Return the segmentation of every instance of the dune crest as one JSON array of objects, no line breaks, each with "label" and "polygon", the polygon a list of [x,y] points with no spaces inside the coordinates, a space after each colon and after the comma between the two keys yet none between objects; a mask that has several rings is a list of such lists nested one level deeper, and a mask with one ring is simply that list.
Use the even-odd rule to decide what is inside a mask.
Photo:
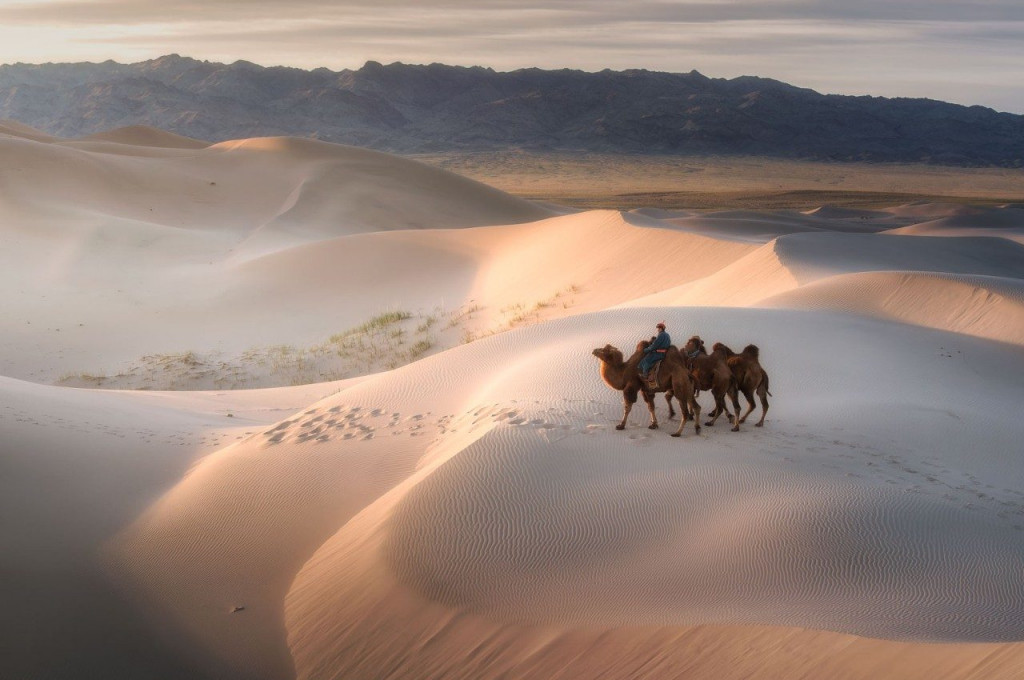
[{"label": "dune crest", "polygon": [[760,300],[758,306],[839,310],[981,337],[1008,343],[1024,344],[1020,330],[1024,325],[1024,285],[1019,279],[996,277],[901,272],[852,273],[826,278],[796,289]]},{"label": "dune crest", "polygon": [[132,125],[104,132],[96,133],[80,138],[84,141],[101,141],[136,146],[143,146],[172,149],[199,149],[208,147],[211,143],[176,134],[145,125]]},{"label": "dune crest", "polygon": [[50,142],[55,140],[55,137],[17,121],[6,119],[0,119],[0,134],[42,142]]}]

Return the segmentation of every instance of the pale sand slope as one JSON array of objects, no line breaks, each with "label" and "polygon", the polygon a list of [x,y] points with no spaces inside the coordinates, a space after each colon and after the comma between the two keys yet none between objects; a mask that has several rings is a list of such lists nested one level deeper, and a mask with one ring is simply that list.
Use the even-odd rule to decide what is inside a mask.
[{"label": "pale sand slope", "polygon": [[133,146],[168,148],[200,149],[211,145],[207,142],[143,125],[133,125],[105,132],[97,133],[81,138],[85,141],[102,141]]},{"label": "pale sand slope", "polygon": [[964,207],[946,216],[890,230],[888,234],[905,235],[950,236],[993,236],[1010,239],[1024,246],[1024,208],[1018,204],[996,210]]},{"label": "pale sand slope", "polygon": [[246,300],[280,300],[281,307],[301,297],[308,303],[327,306],[337,290],[345,290],[353,319],[367,316],[384,304],[415,309],[426,307],[441,297],[478,303],[475,330],[500,329],[511,305],[520,304],[528,308],[551,301],[558,292],[576,286],[571,314],[603,308],[677,283],[693,281],[709,275],[755,249],[753,245],[660,229],[647,229],[630,224],[616,211],[596,211],[511,226],[381,233],[339,238],[296,247],[237,266],[236,304],[246,305]]},{"label": "pale sand slope", "polygon": [[[210,337],[217,338],[216,349],[237,354],[256,344],[317,342],[390,309],[427,313],[470,307],[476,311],[456,328],[447,345],[457,344],[466,333],[485,335],[516,325],[518,317],[563,315],[595,310],[712,274],[757,246],[704,236],[642,228],[626,223],[618,213],[608,211],[554,218],[525,225],[439,230],[413,230],[344,236],[296,246],[219,269],[215,274],[191,273],[185,281],[169,263],[152,262],[154,276],[122,297],[110,289],[124,291],[116,278],[92,289],[68,288],[66,301],[30,308],[28,297],[17,300],[17,315],[9,321],[11,346],[4,371],[48,382],[71,370],[129,372],[124,366],[142,355],[210,349]],[[104,331],[125,317],[136,321],[113,337]],[[75,313],[70,324],[57,319],[87,305],[90,314]],[[443,324],[438,324],[436,346],[444,349]],[[107,386],[150,386],[113,380]],[[124,277],[124,270],[112,269],[111,277]]]},{"label": "pale sand slope", "polygon": [[833,276],[759,301],[757,306],[840,310],[981,337],[1008,343],[1024,344],[1024,281],[1017,278],[900,272],[870,272]]},{"label": "pale sand slope", "polygon": [[[437,169],[382,154],[304,140],[264,139],[221,144],[198,150],[143,147],[105,141],[117,151],[106,153],[12,137],[0,137],[2,202],[0,212],[0,285],[15,293],[4,305],[0,373],[50,383],[66,372],[109,370],[114,373],[142,355],[216,349],[238,352],[256,344],[308,342],[342,330],[380,312],[390,301],[365,299],[350,307],[342,290],[309,291],[333,302],[288,324],[291,307],[269,307],[254,300],[236,309],[232,292],[242,279],[236,271],[248,258],[308,242],[367,232],[522,222],[549,215],[546,210]],[[431,307],[445,295],[445,283],[431,293]],[[387,257],[375,257],[375,275],[381,273]]]},{"label": "pale sand slope", "polygon": [[762,306],[843,310],[1013,343],[1024,343],[1021,321],[1024,316],[1024,246],[1011,240],[988,237],[933,238],[923,237],[894,239],[885,235],[834,233],[788,234],[777,238],[708,277],[626,303],[644,305]]},{"label": "pale sand slope", "polygon": [[688,231],[713,234],[717,238],[729,237],[763,243],[782,235],[809,232],[874,233],[936,235],[961,235],[1014,237],[1021,228],[1022,220],[1020,206],[1009,205],[990,208],[941,203],[912,203],[882,210],[865,210],[828,206],[802,212],[790,210],[767,211],[727,210],[705,213],[651,209],[634,210],[630,213],[664,220]]},{"label": "pale sand slope", "polygon": [[150,677],[201,677],[214,668],[175,648],[180,642],[165,625],[147,626],[145,611],[131,606],[115,588],[100,557],[101,546],[183,476],[194,460],[248,435],[351,383],[328,383],[269,391],[210,393],[139,393],[88,391],[49,387],[0,377],[0,558],[0,600],[5,604],[0,619],[0,676],[17,678]]},{"label": "pale sand slope", "polygon": [[762,243],[780,235],[808,232],[838,232],[871,233],[898,228],[906,224],[909,218],[904,218],[884,212],[853,211],[830,208],[805,213],[794,211],[772,211],[728,210],[699,215],[688,215],[680,217],[666,216],[665,220],[687,231]]},{"label": "pale sand slope", "polygon": [[197,150],[98,142],[97,149],[110,149],[112,153],[75,148],[80,142],[45,143],[14,137],[0,138],[6,162],[2,173],[12,205],[5,205],[5,216],[17,216],[17,203],[37,208],[24,217],[34,227],[48,213],[62,216],[65,221],[48,227],[69,229],[68,218],[110,219],[110,227],[126,231],[132,223],[224,233],[232,237],[233,247],[261,232],[294,236],[297,240],[385,229],[473,226],[536,219],[548,214],[526,202],[452,174],[386,154],[308,140],[271,138],[225,142]]},{"label": "pale sand slope", "polygon": [[[1005,658],[1006,647],[897,643],[791,630],[809,628],[895,639],[1007,641],[1024,637],[1024,589],[1017,575],[1024,546],[1024,503],[1015,416],[1024,366],[1020,350],[968,337],[821,312],[663,308],[591,314],[495,336],[365,381],[208,458],[121,537],[114,555],[163,621],[178,621],[212,652],[251,677],[286,667],[290,650],[299,677],[365,677],[387,668],[387,677],[524,677],[535,671],[551,677],[590,677],[588,667],[614,657],[614,677],[687,677],[695,646],[701,649],[698,667],[725,677],[747,677],[753,664],[776,667],[775,677],[796,677],[803,664],[827,660],[858,678],[882,659],[895,658],[901,677],[963,677],[990,655],[1003,656],[986,677],[1010,677],[1022,662],[1021,647]],[[638,415],[626,432],[613,431],[618,399],[599,381],[591,347],[629,342],[653,315],[736,346],[757,339],[776,394],[766,429],[716,430],[677,439],[642,428]],[[732,646],[753,639],[747,665],[731,663]],[[612,644],[605,657],[579,653]],[[784,628],[736,629],[735,622]],[[230,609],[246,605],[244,620]]]},{"label": "pale sand slope", "polygon": [[24,124],[10,119],[0,119],[0,135],[25,139],[29,139],[42,142],[51,142],[57,139],[53,136]]}]

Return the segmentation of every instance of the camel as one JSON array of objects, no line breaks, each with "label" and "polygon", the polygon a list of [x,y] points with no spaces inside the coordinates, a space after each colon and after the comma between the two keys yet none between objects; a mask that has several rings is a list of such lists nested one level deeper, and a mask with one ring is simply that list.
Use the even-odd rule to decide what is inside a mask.
[{"label": "camel", "polygon": [[[722,352],[715,352],[708,354],[703,341],[699,336],[693,335],[679,352],[690,373],[697,391],[703,390],[711,391],[715,401],[715,407],[705,425],[713,427],[719,416],[725,413],[729,421],[733,424],[732,431],[739,431],[739,420],[729,413],[725,399],[731,390],[735,391],[733,374],[727,363],[727,356]],[[739,410],[737,405],[736,409],[737,415]]]},{"label": "camel", "polygon": [[683,414],[678,429],[672,433],[673,438],[681,436],[687,419],[687,406],[694,415],[695,433],[700,433],[700,408],[693,396],[693,384],[676,348],[671,347],[658,372],[658,387],[652,390],[640,376],[637,367],[643,355],[644,341],[641,341],[632,357],[624,361],[622,352],[611,344],[593,350],[592,354],[601,361],[601,376],[608,386],[623,393],[623,419],[615,428],[623,431],[631,410],[637,399],[638,394],[642,394],[651,414],[649,429],[658,429],[654,400],[654,392],[670,392],[679,400]]},{"label": "camel", "polygon": [[767,374],[759,363],[759,348],[752,344],[745,347],[742,353],[737,354],[722,343],[714,343],[712,352],[719,352],[727,357],[726,362],[732,372],[735,382],[730,394],[737,416],[740,410],[737,392],[742,392],[748,404],[748,410],[737,421],[742,424],[755,408],[754,393],[758,395],[762,408],[762,413],[760,419],[754,426],[762,428],[769,405],[766,396],[772,396],[769,390],[769,379]]}]

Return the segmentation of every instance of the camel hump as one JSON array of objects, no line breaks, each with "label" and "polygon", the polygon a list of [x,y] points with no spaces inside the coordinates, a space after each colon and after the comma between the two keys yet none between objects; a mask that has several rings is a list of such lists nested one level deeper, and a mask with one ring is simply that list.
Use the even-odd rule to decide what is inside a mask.
[{"label": "camel hump", "polygon": [[744,347],[743,354],[750,356],[755,359],[759,359],[759,348],[755,345],[751,344]]}]

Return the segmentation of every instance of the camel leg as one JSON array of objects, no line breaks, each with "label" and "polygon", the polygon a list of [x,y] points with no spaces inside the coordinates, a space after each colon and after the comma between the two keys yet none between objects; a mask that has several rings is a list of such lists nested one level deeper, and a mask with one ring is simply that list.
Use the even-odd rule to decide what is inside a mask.
[{"label": "camel leg", "polygon": [[761,403],[762,409],[762,413],[759,421],[754,425],[757,427],[762,427],[764,423],[765,418],[769,405],[765,394],[767,391],[762,384],[758,389],[757,393]]},{"label": "camel leg", "polygon": [[735,425],[739,425],[739,416],[741,408],[738,397],[738,390],[735,385],[731,385],[728,391],[728,395],[733,405],[733,411],[736,416],[730,415],[730,421]]},{"label": "camel leg", "polygon": [[729,411],[725,399],[726,393],[717,393],[713,391],[715,403],[715,407],[710,415],[710,419],[704,424],[707,426],[714,426],[717,420],[721,415],[725,414],[730,423],[733,423],[732,431],[738,431],[738,423]]},{"label": "camel leg", "polygon": [[738,401],[730,381],[730,385],[715,395],[716,407],[713,415],[715,419],[724,413],[729,423],[733,425],[731,431],[739,431],[739,421],[738,416],[739,410],[738,405],[735,405],[735,416],[729,409],[726,397],[731,398],[734,402]]},{"label": "camel leg", "polygon": [[700,429],[700,407],[693,395],[692,391],[686,393],[686,400],[684,403],[679,391],[675,391],[676,397],[679,401],[682,415],[678,429],[671,436],[676,437],[681,436],[686,423],[690,419],[689,416],[692,413],[695,425],[695,433],[699,435]]},{"label": "camel leg", "polygon": [[675,398],[680,402],[680,423],[678,428],[671,436],[676,437],[680,436],[685,425],[690,419],[691,415],[687,404],[679,394],[678,392],[671,391],[675,394]]},{"label": "camel leg", "polygon": [[[725,395],[721,393],[717,393],[713,392],[715,403],[715,407],[710,415],[710,419],[704,424],[707,426],[713,426],[719,417],[724,414],[728,416],[730,415],[725,401]],[[731,416],[728,420],[732,421]]]},{"label": "camel leg", "polygon": [[637,390],[625,390],[623,393],[623,417],[621,422],[616,427],[617,430],[625,430],[627,420],[633,406],[637,399]]},{"label": "camel leg", "polygon": [[670,390],[665,393],[665,397],[669,410],[669,418],[670,420],[674,418],[676,414],[672,403],[673,397],[673,392]]},{"label": "camel leg", "polygon": [[[689,404],[689,394],[686,399],[682,397],[677,397],[681,406],[681,410],[685,413],[688,419],[694,419],[694,412],[690,409]],[[699,390],[695,389],[692,395],[694,401],[699,395]]]},{"label": "camel leg", "polygon": [[679,400],[680,406],[680,422],[678,428],[670,435],[673,437],[680,437],[687,421],[689,420],[689,412],[687,403],[683,401],[683,399],[677,392],[675,397]]},{"label": "camel leg", "polygon": [[644,391],[643,394],[644,399],[649,409],[651,416],[651,422],[647,429],[658,429],[659,425],[657,420],[655,406],[654,394]]},{"label": "camel leg", "polygon": [[743,393],[748,405],[746,412],[739,419],[739,423],[744,423],[749,415],[753,412],[755,405],[753,391],[744,388]]},{"label": "camel leg", "polygon": [[688,400],[694,416],[695,430],[695,434],[699,434],[701,429],[700,420],[701,407],[694,397],[691,396]]},{"label": "camel leg", "polygon": [[709,419],[705,422],[705,426],[713,426],[719,417],[724,414],[728,415],[728,410],[724,399],[724,395],[713,388],[711,391],[712,393],[715,406],[709,415]]},{"label": "camel leg", "polygon": [[705,426],[712,427],[722,412],[722,406],[719,395],[713,393],[713,397],[715,405],[713,409],[709,414],[708,419],[705,423]]}]

